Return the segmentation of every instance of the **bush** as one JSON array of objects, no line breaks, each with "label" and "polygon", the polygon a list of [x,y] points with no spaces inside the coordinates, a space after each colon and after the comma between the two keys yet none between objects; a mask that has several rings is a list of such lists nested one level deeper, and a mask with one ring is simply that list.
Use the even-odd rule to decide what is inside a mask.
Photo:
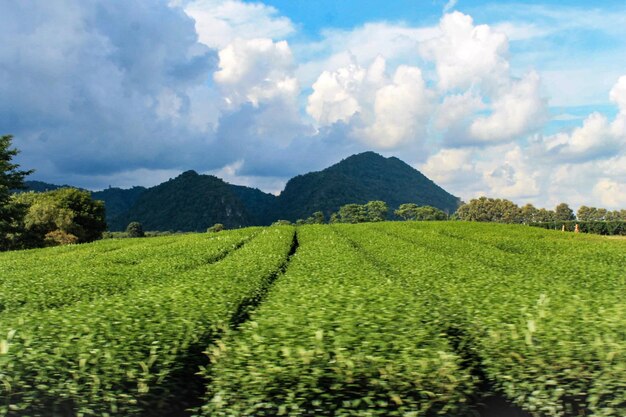
[{"label": "bush", "polygon": [[619,235],[626,236],[626,222],[622,221],[554,221],[552,222],[546,222],[530,223],[531,226],[545,228],[545,229],[562,230],[563,226],[565,226],[565,231],[573,232],[577,223],[578,223],[580,232],[585,233],[589,233],[603,235]]},{"label": "bush", "polygon": [[220,223],[217,223],[207,229],[207,232],[210,233],[216,233],[224,230],[225,229],[224,225]]},{"label": "bush", "polygon": [[131,222],[127,227],[126,232],[130,238],[135,238],[142,237],[146,236],[143,230],[142,224],[138,222]]},{"label": "bush", "polygon": [[75,244],[79,242],[78,237],[70,233],[65,232],[62,230],[55,230],[46,234],[45,237],[44,242],[46,246],[53,246]]}]

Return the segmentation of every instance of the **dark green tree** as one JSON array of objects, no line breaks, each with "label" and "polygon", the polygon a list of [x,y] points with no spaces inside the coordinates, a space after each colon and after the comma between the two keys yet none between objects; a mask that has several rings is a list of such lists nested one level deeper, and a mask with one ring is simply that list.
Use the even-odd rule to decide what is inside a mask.
[{"label": "dark green tree", "polygon": [[307,223],[310,224],[324,224],[325,222],[325,217],[322,211],[316,211],[307,219]]},{"label": "dark green tree", "polygon": [[418,206],[412,203],[406,203],[408,204],[403,204],[393,213],[405,220],[431,221],[442,220],[447,220],[448,218],[447,214],[441,210],[431,206]]},{"label": "dark green tree", "polygon": [[20,233],[22,228],[21,223],[26,211],[26,207],[16,202],[12,199],[12,190],[24,189],[24,178],[32,173],[32,170],[19,170],[19,165],[12,162],[13,158],[20,152],[16,149],[11,147],[12,135],[4,135],[0,137],[0,250],[6,250],[12,248],[15,242],[15,236]]},{"label": "dark green tree", "polygon": [[572,209],[565,203],[561,203],[555,207],[555,220],[560,221],[571,221],[576,219],[576,218]]},{"label": "dark green tree", "polygon": [[128,237],[133,238],[137,238],[144,237],[145,235],[142,224],[139,222],[134,221],[128,224],[126,231]]}]

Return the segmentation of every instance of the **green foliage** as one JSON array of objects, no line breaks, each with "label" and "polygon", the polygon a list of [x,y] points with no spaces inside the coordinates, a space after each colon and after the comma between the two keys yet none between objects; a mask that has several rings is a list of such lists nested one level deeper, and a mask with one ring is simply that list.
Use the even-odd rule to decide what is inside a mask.
[{"label": "green foliage", "polygon": [[575,220],[576,218],[572,209],[565,203],[561,203],[556,206],[555,211],[555,221],[568,221]]},{"label": "green foliage", "polygon": [[394,211],[394,214],[404,220],[432,221],[441,220],[447,220],[448,218],[445,212],[431,206],[418,206],[412,203],[406,203],[401,205],[398,209]]},{"label": "green foliage", "polygon": [[[228,326],[231,320],[253,300],[265,291],[269,281],[283,265],[292,245],[293,229],[286,227],[263,230],[245,245],[233,247],[232,235],[239,239],[249,231],[224,232],[210,237],[205,234],[163,239],[187,245],[186,256],[192,249],[205,260],[164,279],[159,275],[162,269],[175,270],[181,260],[152,258],[155,262],[147,274],[154,282],[129,288],[124,292],[94,299],[77,301],[62,307],[39,311],[32,308],[13,314],[3,313],[0,317],[0,392],[0,415],[6,415],[9,409],[20,410],[20,415],[41,415],[125,416],[141,414],[146,404],[160,404],[179,400],[178,396],[187,389],[188,381],[177,376],[192,352],[199,352]],[[126,282],[126,273],[133,263],[123,262],[107,262],[105,267],[95,274],[83,264],[69,262],[68,270],[79,270],[91,284],[97,285],[100,279],[109,279],[108,285],[116,288]],[[142,247],[141,253],[136,259],[151,257],[154,244],[162,238],[147,240],[110,240],[96,243],[110,248]],[[60,254],[72,261],[75,250],[55,252],[44,251],[31,253],[36,256]],[[206,264],[206,256],[226,248],[230,247],[228,253],[213,259],[213,263]],[[0,262],[13,262],[15,258],[0,258]],[[88,245],[86,249],[80,247],[79,253],[95,246]],[[111,278],[117,276],[117,283]]]},{"label": "green foliage", "polygon": [[142,224],[138,222],[133,222],[129,223],[126,229],[126,233],[129,238],[134,238],[145,237],[145,235]]},{"label": "green foliage", "polygon": [[209,398],[202,410],[203,416],[347,416],[458,415],[473,385],[473,377],[461,367],[461,360],[452,350],[438,328],[424,321],[429,308],[405,286],[401,278],[388,275],[373,264],[348,241],[325,226],[304,226],[298,230],[299,249],[284,277],[278,280],[268,298],[247,323],[209,351],[214,366],[206,374],[209,378]]},{"label": "green foliage", "polygon": [[460,222],[379,222],[363,224],[302,225],[295,236],[293,227],[281,226],[144,239],[108,239],[88,244],[0,254],[0,415],[46,416],[51,415],[116,416],[144,415],[147,409],[156,410],[187,397],[190,376],[199,370],[207,379],[207,401],[196,413],[208,416],[471,416],[468,405],[487,385],[528,411],[544,417],[586,416],[621,417],[626,406],[626,357],[624,285],[624,240],[513,225]]},{"label": "green foliage", "polygon": [[[16,204],[27,207],[19,240],[22,247],[26,248],[71,241],[78,243],[90,242],[101,238],[102,234],[106,229],[104,204],[100,201],[94,201],[88,191],[69,188],[64,188],[42,193],[29,192],[14,195],[13,200]],[[54,236],[60,237],[57,239],[50,238]],[[64,235],[66,238],[59,238]]]},{"label": "green foliage", "polygon": [[210,233],[215,233],[223,231],[225,229],[223,224],[219,223],[217,223],[207,229],[207,232]]},{"label": "green foliage", "polygon": [[17,190],[24,189],[24,178],[34,171],[29,171],[19,170],[19,165],[12,162],[13,158],[20,152],[16,149],[11,147],[12,135],[4,135],[0,137],[0,251],[7,250],[13,248],[15,244],[15,234],[20,232],[20,224],[25,214],[25,207],[11,198],[12,191]]},{"label": "green foliage", "polygon": [[325,222],[325,217],[323,212],[322,211],[318,211],[314,213],[304,222],[307,224],[324,224]]},{"label": "green foliage", "polygon": [[477,199],[473,199],[468,203],[464,204],[456,211],[455,216],[457,219],[467,221],[487,222],[510,223],[521,223],[523,220],[521,209],[514,203],[505,199],[498,199],[488,198],[483,196]]},{"label": "green foliage", "polygon": [[386,203],[382,201],[371,201],[363,205],[355,204],[347,204],[340,207],[338,213],[334,213],[331,217],[330,223],[353,223],[374,222],[385,221],[388,211],[388,207]]}]

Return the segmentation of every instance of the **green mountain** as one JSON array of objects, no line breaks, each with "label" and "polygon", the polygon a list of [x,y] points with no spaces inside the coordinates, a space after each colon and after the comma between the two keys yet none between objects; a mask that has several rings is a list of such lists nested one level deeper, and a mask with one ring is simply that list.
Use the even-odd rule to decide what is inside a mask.
[{"label": "green mountain", "polygon": [[347,158],[336,164],[321,171],[298,176],[290,180],[279,197],[279,217],[293,221],[299,218],[306,218],[316,211],[323,211],[327,217],[345,204],[354,203],[362,204],[374,200],[384,200],[392,210],[404,203],[415,203],[419,205],[430,205],[452,214],[461,202],[458,198],[450,194],[412,167],[395,157],[386,158],[374,152],[365,152]]},{"label": "green mountain", "polygon": [[39,192],[52,191],[57,189],[71,187],[66,185],[61,186],[61,185],[50,184],[45,182],[33,180],[34,181],[24,181],[25,189],[23,190],[18,190],[15,192],[23,192],[32,191]]},{"label": "green mountain", "polygon": [[111,187],[101,191],[92,192],[92,197],[96,200],[101,200],[105,202],[106,216],[107,224],[110,226],[120,216],[129,211],[139,198],[146,190],[146,187],[136,186],[129,189],[113,188]]},{"label": "green mountain", "polygon": [[198,174],[194,171],[187,171],[177,177],[143,192],[128,211],[118,216],[109,223],[109,230],[124,230],[129,222],[136,221],[142,223],[144,230],[204,231],[215,223],[223,223],[228,229],[259,224],[263,224],[268,215],[267,211],[275,197],[257,190],[229,184],[214,176]]},{"label": "green mountain", "polygon": [[[452,214],[458,206],[461,200],[447,192],[409,165],[394,157],[386,158],[372,151],[351,156],[328,168],[292,178],[278,197],[253,188],[229,184],[218,178],[210,175],[200,175],[193,171],[187,171],[175,178],[151,188],[135,187],[128,189],[111,188],[91,193],[93,198],[105,201],[109,230],[116,231],[124,230],[131,221],[140,221],[146,230],[203,231],[217,222],[229,228],[257,225],[267,225],[279,219],[295,220],[308,218],[315,211],[322,211],[328,217],[342,205],[352,203],[363,204],[372,200],[383,200],[393,210],[403,203],[415,203],[419,205],[431,205]],[[61,187],[36,181],[28,181],[29,189],[37,191],[50,190]]]}]

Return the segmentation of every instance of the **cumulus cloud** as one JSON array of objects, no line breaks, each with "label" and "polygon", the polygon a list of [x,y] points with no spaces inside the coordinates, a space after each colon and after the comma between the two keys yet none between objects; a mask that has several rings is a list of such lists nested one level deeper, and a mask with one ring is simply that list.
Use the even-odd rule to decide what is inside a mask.
[{"label": "cumulus cloud", "polygon": [[466,89],[478,84],[487,89],[496,89],[502,81],[507,79],[509,71],[509,63],[506,57],[508,53],[508,40],[504,34],[496,32],[487,25],[481,25],[475,26],[471,16],[456,11],[443,16],[440,23],[440,35],[420,44],[420,52],[427,59],[435,62],[439,86],[442,90]]},{"label": "cumulus cloud", "polygon": [[610,100],[618,106],[618,113],[612,122],[603,114],[596,112],[589,115],[583,122],[582,126],[576,128],[570,133],[562,132],[547,136],[543,140],[544,150],[561,160],[572,161],[585,161],[612,157],[617,153],[626,149],[626,76],[621,76],[609,93]]},{"label": "cumulus cloud", "polygon": [[215,55],[207,47],[196,42],[196,35],[191,18],[171,8],[163,1],[141,1],[117,3],[101,2],[80,2],[68,0],[57,2],[34,1],[3,2],[0,8],[0,25],[6,30],[0,50],[0,124],[2,131],[14,134],[25,166],[36,168],[42,178],[65,176],[64,182],[71,182],[74,177],[80,180],[87,174],[100,175],[143,168],[156,169],[184,168],[201,163],[220,163],[218,154],[201,162],[197,150],[205,148],[210,139],[188,122],[201,107],[206,114],[207,109],[195,101],[200,91],[206,91],[205,81],[215,65]]},{"label": "cumulus cloud", "polygon": [[359,66],[355,61],[349,65],[334,71],[324,71],[312,86],[313,92],[308,98],[307,112],[321,125],[328,125],[340,121],[348,121],[353,115],[361,110],[359,99],[361,86],[365,79],[367,71]]},{"label": "cumulus cloud", "polygon": [[423,139],[423,134],[431,114],[433,94],[427,87],[420,68],[402,65],[397,67],[391,78],[386,75],[386,61],[380,55],[366,70],[354,62],[348,66],[332,72],[324,71],[313,85],[313,92],[308,98],[307,111],[319,125],[324,126],[340,121],[352,124],[351,136],[365,142],[378,149],[393,148],[410,141],[418,142]]},{"label": "cumulus cloud", "polygon": [[626,207],[626,183],[612,180],[608,178],[601,178],[593,188],[593,194],[601,201],[604,206],[616,209]]},{"label": "cumulus cloud", "polygon": [[470,132],[473,137],[482,141],[506,141],[514,139],[531,132],[543,126],[547,119],[547,101],[541,96],[540,87],[540,77],[536,72],[532,72],[519,80],[512,80],[509,86],[502,88],[502,92],[495,95],[491,107],[491,114],[485,117],[480,117],[473,121],[470,127]]},{"label": "cumulus cloud", "polygon": [[245,39],[266,38],[276,40],[282,40],[294,33],[295,29],[293,24],[287,17],[281,16],[275,8],[261,3],[249,3],[237,0],[196,0],[187,4],[184,8],[185,12],[194,19],[200,42],[214,49],[223,49],[236,39]]},{"label": "cumulus cloud", "polygon": [[291,100],[299,93],[298,82],[293,75],[293,59],[291,51],[286,41],[274,42],[269,39],[257,39],[245,40],[237,39],[219,52],[219,70],[212,76],[222,90],[226,101],[229,106],[235,107],[248,101],[257,107],[262,102],[277,100]]},{"label": "cumulus cloud", "polygon": [[432,95],[426,87],[421,70],[415,67],[405,66],[399,66],[396,71],[390,84],[380,88],[376,92],[374,104],[374,119],[372,124],[363,129],[357,129],[354,134],[358,135],[363,134],[370,144],[380,148],[393,148],[410,140],[417,141],[424,140],[425,131],[431,112],[431,99]]}]

